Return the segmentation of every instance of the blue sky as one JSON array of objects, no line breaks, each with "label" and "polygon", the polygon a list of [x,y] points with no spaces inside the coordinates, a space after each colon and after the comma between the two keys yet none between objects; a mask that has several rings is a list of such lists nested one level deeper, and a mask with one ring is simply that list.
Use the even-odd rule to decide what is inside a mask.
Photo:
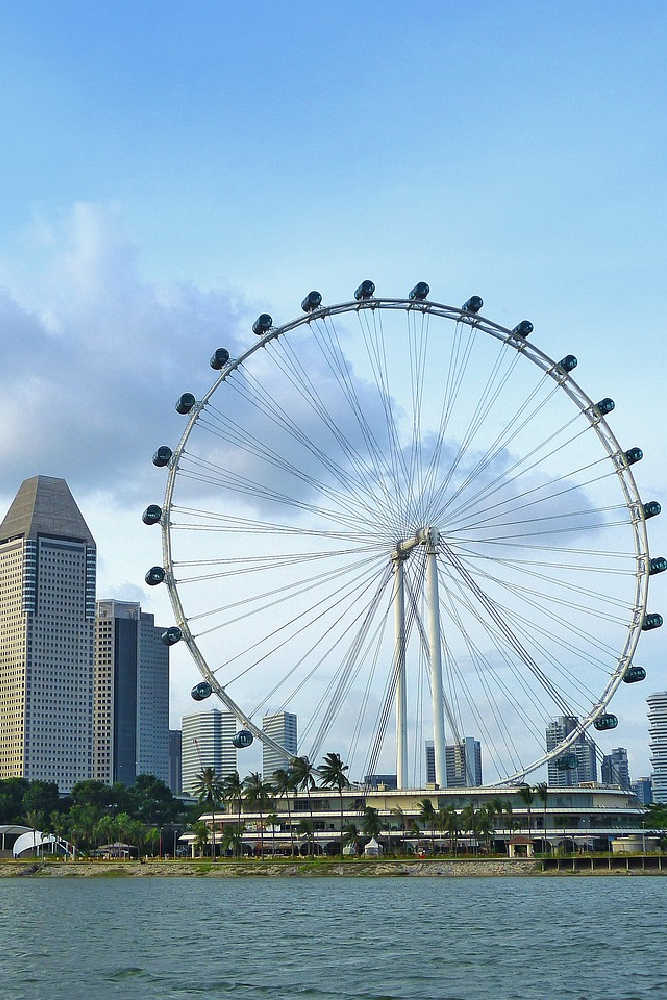
[{"label": "blue sky", "polygon": [[[174,417],[166,414],[182,380],[221,339],[240,337],[260,307],[286,321],[308,288],[321,288],[328,301],[346,298],[362,277],[373,276],[380,291],[400,295],[424,277],[439,300],[458,304],[474,292],[484,295],[490,316],[506,324],[528,315],[545,350],[577,353],[589,391],[617,398],[614,426],[628,445],[641,444],[647,455],[640,477],[643,492],[667,499],[661,402],[664,396],[666,86],[667,10],[662,3],[426,3],[412,9],[403,4],[199,3],[187,6],[163,2],[138,4],[35,3],[16,8],[3,22],[0,112],[3,134],[0,203],[0,318],[8,336],[8,418],[0,438],[0,495],[9,500],[21,478],[37,471],[66,475],[97,526],[104,586],[136,586],[149,542],[121,547],[147,482],[137,471],[161,435],[170,435]],[[71,401],[104,372],[88,401],[91,421],[72,420]],[[651,525],[656,544],[667,548],[663,527]],[[182,682],[177,680],[175,704],[187,708]],[[655,665],[665,640],[651,637]],[[638,728],[643,710],[640,697],[634,709]]]}]

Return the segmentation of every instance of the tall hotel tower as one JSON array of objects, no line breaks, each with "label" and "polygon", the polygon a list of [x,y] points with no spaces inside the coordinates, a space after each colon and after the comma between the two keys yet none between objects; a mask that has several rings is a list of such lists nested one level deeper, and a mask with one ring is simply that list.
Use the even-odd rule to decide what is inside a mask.
[{"label": "tall hotel tower", "polygon": [[653,801],[660,804],[667,804],[667,690],[650,695],[647,699],[648,707],[649,739],[649,746],[653,771],[652,782]]},{"label": "tall hotel tower", "polygon": [[93,637],[95,614],[96,554],[95,542],[65,480],[37,475],[23,482],[0,527],[0,778],[18,777],[56,781],[61,792],[70,791],[74,783],[91,777],[93,698]]}]

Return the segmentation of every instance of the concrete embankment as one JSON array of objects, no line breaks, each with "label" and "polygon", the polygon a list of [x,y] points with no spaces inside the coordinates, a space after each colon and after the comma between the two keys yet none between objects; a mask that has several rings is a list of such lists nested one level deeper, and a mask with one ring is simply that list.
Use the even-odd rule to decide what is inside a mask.
[{"label": "concrete embankment", "polygon": [[224,878],[245,877],[385,877],[391,876],[414,877],[426,876],[461,877],[608,874],[654,875],[667,874],[667,863],[658,865],[658,857],[615,859],[579,857],[572,859],[532,859],[474,858],[456,859],[374,860],[354,859],[342,861],[333,859],[268,861],[254,860],[241,861],[219,860],[214,862],[209,859],[180,861],[72,861],[46,859],[35,861],[0,861],[0,877],[50,878],[55,877],[212,877]]}]

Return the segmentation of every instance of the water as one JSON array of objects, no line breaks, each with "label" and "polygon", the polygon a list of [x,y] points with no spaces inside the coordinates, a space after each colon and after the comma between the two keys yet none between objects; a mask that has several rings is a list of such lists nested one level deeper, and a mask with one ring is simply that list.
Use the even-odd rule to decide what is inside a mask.
[{"label": "water", "polygon": [[571,878],[508,878],[238,879],[188,878],[0,880],[0,994],[3,1000],[173,1000],[190,997],[289,998],[392,1000],[654,1000],[667,996],[667,965],[664,947],[667,881],[657,877],[581,877]]}]

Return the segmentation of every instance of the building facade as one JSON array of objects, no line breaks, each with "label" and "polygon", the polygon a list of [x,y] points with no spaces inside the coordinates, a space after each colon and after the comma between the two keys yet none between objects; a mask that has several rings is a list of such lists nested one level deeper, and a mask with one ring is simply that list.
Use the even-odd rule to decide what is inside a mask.
[{"label": "building facade", "polygon": [[184,794],[194,795],[197,783],[197,777],[202,769],[211,767],[221,779],[238,770],[237,761],[237,751],[233,743],[237,728],[236,719],[232,713],[213,709],[207,712],[197,713],[182,717],[182,789]]},{"label": "building facade", "polygon": [[263,731],[287,750],[287,754],[280,754],[263,744],[263,774],[264,780],[270,780],[277,769],[288,769],[290,758],[297,755],[297,718],[295,714],[285,711],[265,716],[263,720]]},{"label": "building facade", "polygon": [[[584,733],[579,736],[574,744],[557,757],[548,761],[548,785],[555,787],[575,787],[582,782],[597,782],[596,744]],[[549,723],[546,732],[546,745],[547,751],[554,749],[577,727],[578,719],[573,716],[562,716]]]},{"label": "building facade", "polygon": [[169,729],[169,788],[174,796],[181,796],[183,791],[182,774],[182,730],[179,729],[175,730]]},{"label": "building facade", "polygon": [[155,626],[153,616],[142,611],[139,603],[102,600],[97,603],[95,628],[93,747],[93,777],[108,783],[118,781],[131,786],[139,774],[151,774],[165,783],[169,783],[169,649],[161,640],[162,628]]},{"label": "building facade", "polygon": [[[447,787],[461,787],[478,786],[482,784],[482,773],[481,744],[472,737],[464,737],[461,743],[445,746],[445,759]],[[427,785],[436,784],[435,754],[433,740],[425,740],[425,764]]]},{"label": "building facade", "polygon": [[652,782],[650,777],[647,776],[638,778],[635,782],[631,782],[631,791],[634,793],[641,804],[647,806],[651,804],[653,800],[652,791]]},{"label": "building facade", "polygon": [[603,784],[618,784],[621,788],[629,790],[631,786],[630,782],[627,750],[624,748],[615,748],[608,754],[603,755],[601,766],[601,779]]},{"label": "building facade", "polygon": [[0,778],[18,777],[55,781],[62,792],[68,792],[77,781],[91,778],[93,727],[93,638],[95,611],[96,553],[95,541],[64,479],[36,476],[24,481],[0,526]]},{"label": "building facade", "polygon": [[667,690],[652,695],[647,699],[648,709],[649,741],[650,758],[652,766],[652,786],[653,802],[661,804],[667,803]]}]

